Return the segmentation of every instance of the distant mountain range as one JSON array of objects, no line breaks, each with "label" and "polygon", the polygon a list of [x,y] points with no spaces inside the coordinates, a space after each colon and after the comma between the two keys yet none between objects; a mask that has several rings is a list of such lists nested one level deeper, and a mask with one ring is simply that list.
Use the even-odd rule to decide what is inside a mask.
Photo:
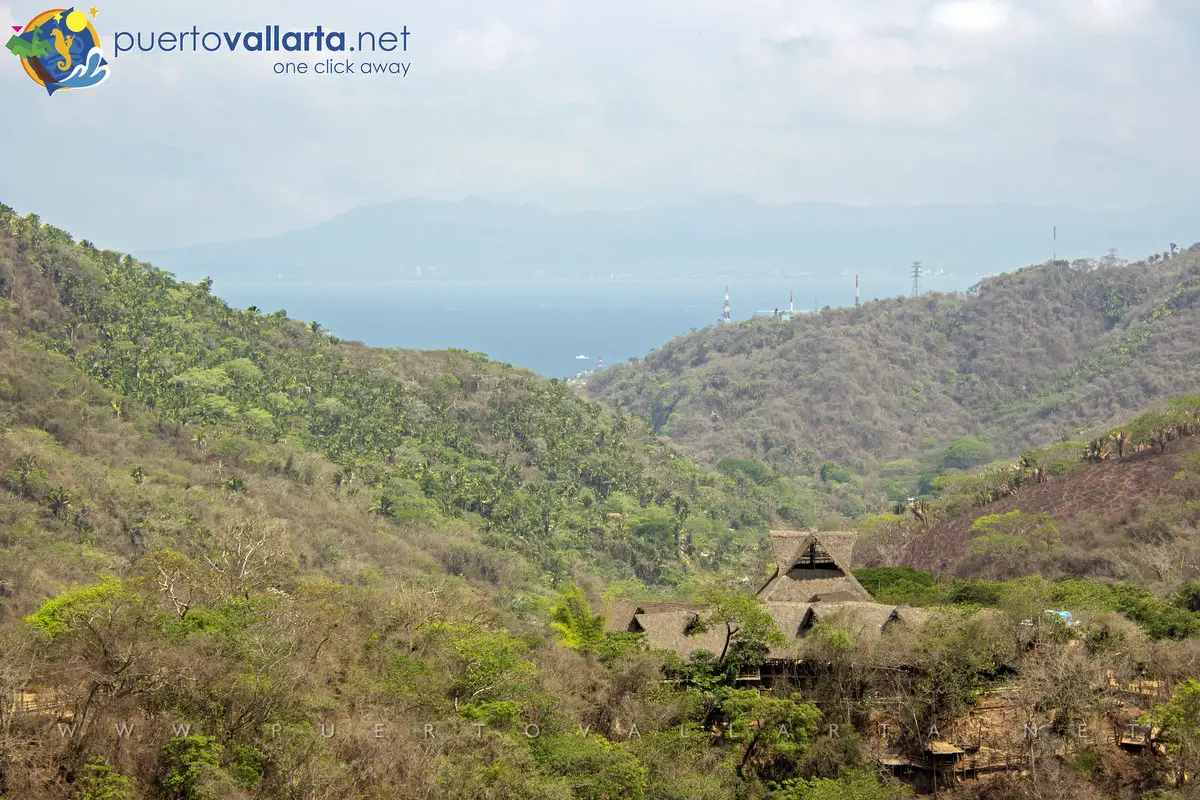
[{"label": "distant mountain range", "polygon": [[1101,211],[1013,205],[864,207],[811,203],[766,205],[740,198],[722,198],[695,204],[620,212],[553,213],[533,205],[502,204],[476,199],[454,202],[408,199],[360,208],[317,226],[268,238],[210,244],[169,251],[141,251],[137,255],[188,280],[208,276],[218,280],[324,280],[371,281],[405,279],[582,279],[615,276],[658,278],[756,274],[766,277],[832,270],[853,270],[868,275],[894,271],[918,259],[929,269],[960,273],[963,279],[1049,260],[1056,244],[1051,233],[1057,227],[1057,254],[1065,258],[1102,255],[1113,247],[1124,257],[1138,258],[1167,249],[1169,244],[1197,231],[1200,203]]}]

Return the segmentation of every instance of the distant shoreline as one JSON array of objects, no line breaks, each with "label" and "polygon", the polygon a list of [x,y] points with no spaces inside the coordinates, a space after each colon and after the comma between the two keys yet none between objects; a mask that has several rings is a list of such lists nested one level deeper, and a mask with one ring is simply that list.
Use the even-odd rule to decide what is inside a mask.
[{"label": "distant shoreline", "polygon": [[619,276],[614,278],[588,277],[565,277],[559,278],[532,275],[509,278],[403,278],[370,281],[327,279],[323,280],[303,279],[286,279],[227,280],[217,277],[213,278],[214,282],[224,286],[251,287],[275,287],[279,286],[312,287],[332,286],[349,287],[372,287],[417,284],[485,284],[508,285],[519,284],[542,285],[577,285],[583,283],[634,284],[693,283],[707,281],[721,284],[750,283],[767,283],[779,281],[799,281],[812,280],[815,276],[811,273],[776,276],[750,276],[743,273],[723,275],[679,276],[651,277]]}]

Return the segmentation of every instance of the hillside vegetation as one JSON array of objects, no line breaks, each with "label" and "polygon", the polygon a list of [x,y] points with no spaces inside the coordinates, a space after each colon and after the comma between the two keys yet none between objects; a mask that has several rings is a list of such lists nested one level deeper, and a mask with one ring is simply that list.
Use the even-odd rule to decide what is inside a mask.
[{"label": "hillside vegetation", "polygon": [[1178,397],[1088,441],[1066,442],[1026,452],[1017,460],[1001,461],[934,480],[930,496],[896,506],[892,512],[862,518],[859,559],[876,564],[898,563],[964,578],[1009,579],[1034,574],[1052,578],[1091,577],[1170,592],[1186,580],[1200,576],[1200,395]]},{"label": "hillside vegetation", "polygon": [[1113,259],[1040,265],[986,279],[967,293],[894,298],[782,320],[763,318],[709,328],[679,337],[641,360],[604,369],[587,383],[590,395],[613,407],[631,411],[705,463],[732,456],[762,461],[784,475],[813,475],[829,460],[874,479],[902,472],[907,484],[891,492],[877,481],[865,488],[868,506],[901,492],[919,493],[912,459],[941,460],[945,450],[962,437],[972,436],[992,449],[976,459],[968,442],[960,455],[947,454],[945,468],[972,466],[1096,426],[1110,426],[1159,399],[1200,387],[1200,362],[1193,356],[1200,344],[1200,247],[1169,258],[1124,265]]},{"label": "hillside vegetation", "polygon": [[[560,798],[716,796],[738,783],[725,748],[711,749],[676,700],[656,696],[656,661],[616,637],[600,659],[554,644],[550,626],[556,585],[570,591],[572,576],[600,591],[664,591],[761,574],[760,538],[779,501],[767,492],[697,468],[633,419],[616,416],[555,383],[468,352],[373,351],[276,312],[236,311],[196,286],[0,206],[0,798],[280,798],[489,797]],[[646,732],[691,726],[690,737],[641,755],[620,733],[636,722]],[[651,778],[676,793],[649,791]]]},{"label": "hillside vegetation", "polygon": [[[763,694],[743,679],[784,636],[752,594],[762,576],[761,536],[770,522],[836,524],[823,509],[855,476],[831,461],[811,486],[750,459],[725,458],[715,473],[694,464],[638,422],[579,398],[565,386],[472,354],[369,350],[278,312],[236,311],[198,286],[0,207],[0,797],[4,800],[708,800],[900,800],[913,794],[873,764],[881,698],[890,710],[895,752],[920,760],[939,726],[949,733],[997,690],[1010,692],[1004,707],[1048,732],[1011,750],[1037,768],[955,788],[960,798],[1084,798],[1185,797],[1200,766],[1200,638],[1200,587],[1171,577],[1161,588],[1030,578],[949,581],[914,569],[878,568],[862,575],[871,592],[925,607],[901,632],[847,630],[822,622],[798,643],[797,680]],[[642,633],[608,632],[602,609],[621,593],[707,603],[702,625],[725,631],[727,650],[718,660],[649,649]],[[1135,755],[1072,735],[1080,718],[1117,730],[1142,717],[1159,730],[1160,747]],[[1187,403],[1131,432],[1131,448],[1191,424],[1196,409]],[[1086,627],[1068,630],[1038,622],[1050,603],[1077,610]],[[947,449],[956,469],[968,469],[982,454],[970,442]],[[877,549],[906,518],[895,513],[865,537]],[[1135,681],[1155,687],[1131,711],[1127,687]]]},{"label": "hillside vegetation", "polygon": [[[86,434],[99,402],[104,415],[149,426],[158,438],[191,444],[192,455],[220,472],[218,483],[239,493],[262,476],[287,477],[334,492],[356,508],[402,524],[427,525],[458,519],[498,549],[519,551],[545,572],[562,578],[582,558],[614,580],[676,585],[692,567],[727,568],[756,546],[757,536],[781,504],[765,493],[734,492],[733,480],[698,468],[631,418],[607,413],[564,386],[468,352],[373,351],[287,317],[285,312],[236,311],[209,293],[210,283],[188,284],[121,254],[73,243],[63,232],[7,212],[0,214],[3,308],[12,354],[61,365],[56,383],[83,393],[72,371],[83,373],[112,396],[92,392],[73,418],[60,407],[34,411],[23,401],[23,411],[47,416],[33,422],[65,445]],[[458,571],[496,578],[493,568],[462,552]],[[330,466],[315,474],[300,463],[318,453]]]}]

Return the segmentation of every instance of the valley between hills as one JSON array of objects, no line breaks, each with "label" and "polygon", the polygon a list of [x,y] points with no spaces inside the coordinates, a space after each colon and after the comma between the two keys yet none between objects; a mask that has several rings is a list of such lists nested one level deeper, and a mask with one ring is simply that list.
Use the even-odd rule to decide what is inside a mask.
[{"label": "valley between hills", "polygon": [[635,363],[603,369],[581,389],[466,352],[372,349],[285,314],[235,309],[195,284],[0,205],[0,797],[39,800],[407,798],[889,800],[932,791],[953,798],[1189,798],[1200,766],[1200,308],[1200,252],[1186,250],[1152,262],[1044,264],[987,279],[968,293],[896,298],[784,320],[753,320],[681,336]]}]

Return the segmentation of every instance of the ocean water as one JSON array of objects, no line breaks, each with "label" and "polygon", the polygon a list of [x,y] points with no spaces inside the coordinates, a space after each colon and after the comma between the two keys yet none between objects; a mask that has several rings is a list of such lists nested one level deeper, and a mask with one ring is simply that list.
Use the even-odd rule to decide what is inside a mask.
[{"label": "ocean water", "polygon": [[[282,308],[293,318],[318,322],[336,336],[378,347],[429,349],[461,348],[487,354],[491,359],[521,366],[547,377],[568,377],[595,367],[599,357],[608,365],[644,355],[678,335],[715,324],[721,315],[725,288],[724,278],[706,280],[555,282],[441,282],[427,281],[371,283],[216,282],[213,292],[239,309],[254,305],[268,313]],[[797,310],[854,304],[853,275],[785,280],[729,280],[732,317],[738,320],[788,305],[789,291],[794,290]],[[889,294],[903,293],[896,285]]]}]

